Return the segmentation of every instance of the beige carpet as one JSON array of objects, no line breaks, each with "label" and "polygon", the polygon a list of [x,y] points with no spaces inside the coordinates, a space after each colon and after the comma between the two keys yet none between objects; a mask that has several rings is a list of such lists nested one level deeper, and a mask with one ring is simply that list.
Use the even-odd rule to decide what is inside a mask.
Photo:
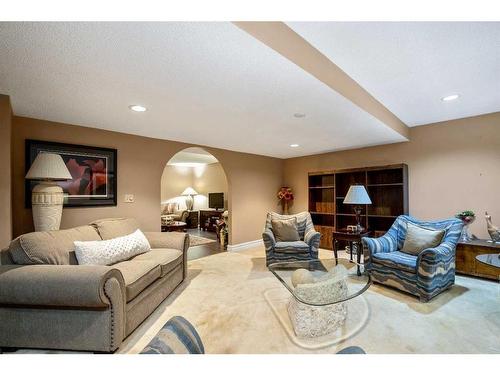
[{"label": "beige carpet", "polygon": [[[368,305],[368,314],[360,329],[350,335],[346,334],[347,339],[325,348],[312,350],[300,347],[291,340],[266,298],[266,294],[271,289],[287,293],[278,281],[265,267],[264,249],[261,247],[237,253],[222,253],[190,261],[188,278],[125,342],[118,352],[125,353],[138,353],[171,316],[181,315],[190,320],[197,328],[204,343],[207,353],[333,353],[346,346],[355,345],[361,346],[367,353],[500,353],[500,283],[458,276],[454,287],[425,305],[415,298],[382,286],[374,285],[363,295]],[[321,252],[320,257],[332,257],[331,252]]]},{"label": "beige carpet", "polygon": [[197,236],[193,235],[190,235],[190,246],[197,246],[210,243],[214,243],[218,241],[215,240]]}]

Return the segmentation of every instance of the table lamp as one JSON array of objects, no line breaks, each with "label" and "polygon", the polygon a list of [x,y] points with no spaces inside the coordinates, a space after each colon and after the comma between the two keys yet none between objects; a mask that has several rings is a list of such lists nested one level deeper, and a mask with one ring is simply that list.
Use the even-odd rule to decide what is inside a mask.
[{"label": "table lamp", "polygon": [[193,188],[189,187],[188,187],[181,193],[181,195],[186,197],[185,200],[186,206],[188,211],[192,210],[194,201],[193,196],[198,195],[198,194]]},{"label": "table lamp", "polygon": [[68,180],[73,179],[62,158],[59,154],[40,152],[36,157],[28,172],[25,177],[27,179],[42,181],[34,187],[32,191],[32,211],[35,231],[41,231],[58,230],[60,226],[64,197],[63,189],[57,185],[55,181]]},{"label": "table lamp", "polygon": [[345,204],[354,204],[353,209],[356,215],[357,227],[357,232],[361,232],[365,229],[361,225],[361,219],[360,217],[362,209],[361,205],[373,204],[370,199],[364,186],[362,185],[351,185],[345,198],[343,202]]}]

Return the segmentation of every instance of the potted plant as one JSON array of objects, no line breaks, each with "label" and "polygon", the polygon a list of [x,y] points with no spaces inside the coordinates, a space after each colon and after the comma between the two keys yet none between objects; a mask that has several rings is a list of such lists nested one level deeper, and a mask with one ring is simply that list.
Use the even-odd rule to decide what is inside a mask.
[{"label": "potted plant", "polygon": [[289,203],[293,201],[294,198],[292,190],[290,187],[281,187],[277,194],[277,195],[279,202],[282,206],[282,210],[283,214],[287,215],[288,213],[288,209]]},{"label": "potted plant", "polygon": [[475,221],[475,214],[473,211],[469,210],[465,210],[461,212],[460,212],[455,215],[456,218],[460,219],[463,223],[463,227],[460,241],[465,242],[467,242],[471,240],[471,236],[469,230],[469,225]]}]

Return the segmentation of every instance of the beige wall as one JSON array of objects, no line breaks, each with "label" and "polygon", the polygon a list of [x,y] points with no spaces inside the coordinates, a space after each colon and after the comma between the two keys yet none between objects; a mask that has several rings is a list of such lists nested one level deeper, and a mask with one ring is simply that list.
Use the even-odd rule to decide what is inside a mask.
[{"label": "beige wall", "polygon": [[215,163],[209,164],[204,168],[200,168],[199,170],[194,170],[193,188],[200,194],[194,197],[194,205],[195,209],[201,209],[208,208],[208,193],[217,193],[221,192],[224,193],[224,200],[225,208],[228,207],[227,201],[228,195],[228,190],[226,177],[223,169],[220,163]]},{"label": "beige wall", "polygon": [[186,187],[191,186],[198,194],[194,199],[193,209],[196,210],[208,208],[208,193],[224,192],[225,208],[228,208],[228,189],[226,177],[223,169],[220,163],[212,163],[204,166],[196,167],[189,167],[166,165],[161,180],[161,202],[179,202],[179,209],[186,209],[185,198],[179,195]]},{"label": "beige wall", "polygon": [[4,95],[0,95],[0,172],[1,176],[0,181],[0,245],[2,247],[7,246],[12,237],[11,185],[11,132],[12,112],[9,97]]},{"label": "beige wall", "polygon": [[407,163],[409,168],[409,204],[410,214],[423,219],[435,219],[453,216],[456,212],[466,209],[472,209],[477,215],[476,221],[471,227],[471,232],[483,238],[489,238],[484,218],[485,209],[491,214],[494,222],[500,225],[500,113],[486,115],[411,128],[410,133],[410,142],[289,159],[284,161],[284,183],[292,187],[295,193],[294,212],[307,210],[308,201],[307,190],[307,173],[313,171],[381,165],[399,163]]},{"label": "beige wall", "polygon": [[[50,141],[117,148],[118,152],[118,205],[114,207],[90,208],[64,208],[61,227],[66,228],[87,223],[98,218],[128,216],[137,218],[145,230],[160,230],[160,187],[161,177],[166,163],[178,151],[195,145],[136,136],[90,128],[20,117],[13,117],[13,190],[14,234],[18,235],[33,229],[31,210],[24,208],[24,139],[29,138]],[[235,244],[255,240],[261,238],[261,233],[267,211],[276,207],[275,193],[282,181],[282,160],[274,158],[204,147],[220,161],[228,179],[230,221],[231,226],[230,243]],[[135,203],[123,203],[123,194],[135,194]]]},{"label": "beige wall", "polygon": [[185,188],[193,185],[193,170],[189,167],[179,167],[168,165],[166,165],[161,177],[161,203],[178,201],[180,209],[185,209],[184,197],[179,196]]}]

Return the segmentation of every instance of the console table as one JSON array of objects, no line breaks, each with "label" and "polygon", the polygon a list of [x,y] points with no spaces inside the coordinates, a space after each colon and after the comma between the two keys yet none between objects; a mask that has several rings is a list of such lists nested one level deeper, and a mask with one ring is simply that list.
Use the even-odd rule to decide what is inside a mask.
[{"label": "console table", "polygon": [[490,254],[500,254],[500,244],[489,242],[485,240],[472,240],[468,242],[458,242],[456,249],[456,272],[462,274],[480,277],[495,280],[499,280],[500,274],[500,269],[489,266],[476,260],[477,255]]}]

